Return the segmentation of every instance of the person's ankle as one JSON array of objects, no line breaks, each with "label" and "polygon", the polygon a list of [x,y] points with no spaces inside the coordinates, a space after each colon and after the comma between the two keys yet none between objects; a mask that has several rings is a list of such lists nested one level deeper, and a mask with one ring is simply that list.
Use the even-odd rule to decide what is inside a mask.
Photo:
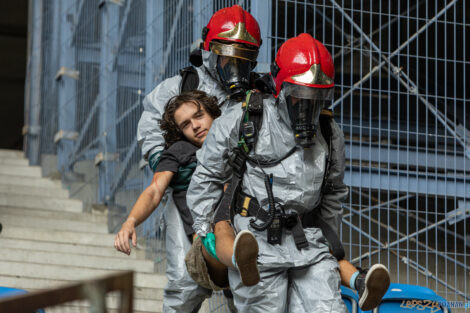
[{"label": "person's ankle", "polygon": [[356,285],[356,280],[359,275],[359,273],[361,272],[357,271],[353,273],[350,279],[349,284],[350,288],[356,290],[357,290]]}]

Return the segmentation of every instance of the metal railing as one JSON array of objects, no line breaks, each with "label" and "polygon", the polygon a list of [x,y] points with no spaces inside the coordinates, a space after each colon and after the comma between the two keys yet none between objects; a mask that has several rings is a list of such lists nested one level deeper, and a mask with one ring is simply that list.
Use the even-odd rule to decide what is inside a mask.
[{"label": "metal railing", "polygon": [[0,312],[19,313],[29,313],[44,310],[47,312],[67,312],[72,309],[79,312],[107,313],[110,307],[107,303],[106,297],[111,295],[118,300],[113,305],[113,309],[121,313],[129,313],[133,312],[133,272],[123,272],[102,277],[52,289],[13,296],[5,299],[0,299]]}]

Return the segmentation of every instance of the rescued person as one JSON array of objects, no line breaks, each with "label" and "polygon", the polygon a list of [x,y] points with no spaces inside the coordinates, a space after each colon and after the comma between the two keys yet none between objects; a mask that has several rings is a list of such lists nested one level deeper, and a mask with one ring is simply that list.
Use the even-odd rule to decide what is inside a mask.
[{"label": "rescued person", "polygon": [[[196,238],[194,230],[192,229],[193,219],[186,205],[186,192],[193,171],[196,166],[196,152],[202,145],[215,118],[219,117],[221,113],[216,97],[209,96],[203,91],[194,90],[182,93],[170,99],[167,105],[160,124],[166,143],[166,147],[156,168],[152,183],[143,191],[115,238],[115,246],[117,250],[127,254],[131,253],[130,238],[134,247],[137,241],[137,237],[135,228],[145,220],[159,205],[163,195],[168,187],[172,187],[172,195],[183,223],[185,233],[189,241],[195,241],[186,263],[193,268],[190,272],[200,284],[209,289],[219,290],[228,288],[227,267],[236,267],[240,269],[242,280],[248,285],[254,285],[260,280],[256,262],[258,247],[256,240],[250,231],[239,232],[236,237],[229,223],[222,221],[215,226],[214,236],[219,243],[218,253],[215,252],[215,245],[209,246],[208,252],[199,237]],[[182,166],[185,170],[181,171]]]}]

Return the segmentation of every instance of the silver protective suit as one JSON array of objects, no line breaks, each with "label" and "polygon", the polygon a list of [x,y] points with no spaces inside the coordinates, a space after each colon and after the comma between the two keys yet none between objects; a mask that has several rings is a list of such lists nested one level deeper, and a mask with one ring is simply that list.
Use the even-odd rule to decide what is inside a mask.
[{"label": "silver protective suit", "polygon": [[[281,246],[267,243],[266,231],[259,232],[248,226],[252,217],[244,217],[236,215],[234,221],[236,231],[248,229],[254,233],[259,245],[259,256],[258,261],[261,277],[260,283],[252,287],[243,286],[236,270],[229,271],[229,280],[238,312],[273,312],[285,313],[286,309],[290,312],[347,312],[340,294],[340,280],[337,261],[329,252],[328,243],[319,228],[304,229],[309,245],[306,249],[297,250],[291,231],[284,229]],[[291,155],[273,167],[264,168],[265,172],[274,176],[273,185],[273,195],[280,204],[292,204],[304,206],[305,210],[298,213],[312,210],[320,205],[321,213],[337,231],[342,213],[341,203],[349,191],[343,182],[344,170],[344,139],[341,131],[336,123],[332,121],[332,163],[330,178],[327,187],[328,193],[322,196],[321,190],[328,147],[320,131],[318,131],[312,147],[307,149],[299,148]],[[223,185],[231,178],[231,168],[228,161],[233,157],[232,149],[237,146],[239,138],[239,124],[242,117],[241,105],[233,106],[221,117],[214,122],[202,148],[197,153],[198,164],[187,193],[187,203],[193,215],[195,231],[202,236],[211,230],[212,209],[223,193]],[[293,135],[282,90],[278,104],[273,97],[264,100],[263,120],[254,152],[249,152],[253,156],[267,160],[276,160],[286,155],[296,144]],[[264,183],[264,174],[260,167],[248,163],[242,182],[242,191],[258,199],[265,210],[267,210],[267,194]]]},{"label": "silver protective suit", "polygon": [[[191,246],[184,230],[182,221],[169,191],[161,202],[159,209],[163,208],[163,219],[166,227],[167,267],[166,272],[168,283],[164,290],[163,313],[176,312],[197,312],[202,302],[211,295],[212,291],[204,288],[195,283],[187,272],[184,260],[186,254]],[[137,138],[141,147],[143,156],[147,161],[149,156],[163,152],[165,142],[159,124],[159,120],[164,112],[166,104],[170,98],[179,94],[181,86],[181,76],[177,75],[163,81],[143,99],[144,111],[138,125]],[[213,78],[218,76],[215,70],[217,57],[208,51],[203,51],[203,66],[196,68],[199,78],[198,89],[218,98],[222,112],[230,105],[230,101],[226,100],[228,95],[219,82]]]}]

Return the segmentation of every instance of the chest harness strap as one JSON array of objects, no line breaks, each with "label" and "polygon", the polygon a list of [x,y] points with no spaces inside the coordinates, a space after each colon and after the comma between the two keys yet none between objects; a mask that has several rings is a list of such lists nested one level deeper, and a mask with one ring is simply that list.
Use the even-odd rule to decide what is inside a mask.
[{"label": "chest harness strap", "polygon": [[[272,188],[273,179],[272,175],[266,175],[264,181],[268,197],[268,211],[264,210],[259,204],[257,199],[246,194],[241,191],[241,184],[246,168],[246,163],[263,168],[275,166],[295,152],[296,147],[290,150],[285,156],[273,161],[258,160],[248,154],[255,147],[259,131],[262,125],[263,111],[263,99],[261,93],[249,91],[242,106],[243,114],[239,130],[239,142],[237,147],[233,149],[234,157],[231,161],[232,171],[232,178],[226,189],[220,202],[217,204],[212,223],[214,224],[220,221],[229,220],[233,221],[234,215],[239,214],[246,217],[251,216],[255,218],[250,221],[250,226],[259,231],[268,230],[268,242],[272,244],[281,244],[283,227],[292,232],[296,246],[300,250],[309,246],[303,228],[319,227],[328,241],[333,254],[338,260],[344,258],[344,249],[336,233],[320,215],[317,208],[301,215],[294,212],[286,214],[286,209],[291,208],[295,210],[295,207],[278,205],[280,209],[276,209]],[[329,187],[328,180],[331,152],[331,141],[332,133],[330,123],[332,116],[331,111],[324,110],[320,118],[320,128],[327,143],[329,152],[326,161],[326,165],[322,188],[322,193]],[[307,211],[306,208],[297,208],[301,211]],[[260,220],[262,224],[257,224],[255,220]]]}]

